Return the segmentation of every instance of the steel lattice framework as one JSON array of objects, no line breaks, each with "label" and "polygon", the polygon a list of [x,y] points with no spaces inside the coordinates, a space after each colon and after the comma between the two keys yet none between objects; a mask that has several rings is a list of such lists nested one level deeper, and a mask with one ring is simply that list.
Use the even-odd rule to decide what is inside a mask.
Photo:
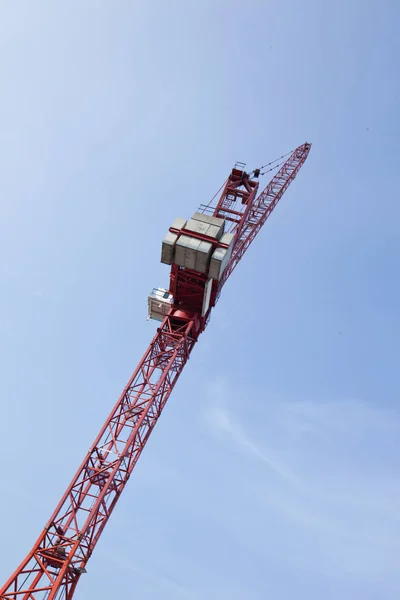
[{"label": "steel lattice framework", "polygon": [[201,303],[207,276],[172,265],[170,287],[174,297],[174,303],[153,339],[50,519],[30,552],[15,572],[0,590],[1,600],[71,600],[78,581],[115,506],[150,435],[186,363],[199,336],[205,328],[224,284],[271,213],[307,158],[311,145],[306,143],[296,149],[261,194],[257,196],[258,182],[236,167],[229,176],[217,205],[207,210],[231,223],[231,230],[235,235],[232,254],[221,281],[213,283],[210,307],[206,315],[201,316]]}]

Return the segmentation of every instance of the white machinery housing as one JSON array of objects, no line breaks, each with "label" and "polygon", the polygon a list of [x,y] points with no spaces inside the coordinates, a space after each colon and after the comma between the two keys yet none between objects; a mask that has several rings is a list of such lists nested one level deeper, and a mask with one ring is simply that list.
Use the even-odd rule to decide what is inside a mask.
[{"label": "white machinery housing", "polygon": [[161,288],[154,288],[152,292],[148,298],[148,319],[154,319],[159,321],[163,321],[165,317],[168,313],[173,303],[173,298],[171,293],[167,289]]}]

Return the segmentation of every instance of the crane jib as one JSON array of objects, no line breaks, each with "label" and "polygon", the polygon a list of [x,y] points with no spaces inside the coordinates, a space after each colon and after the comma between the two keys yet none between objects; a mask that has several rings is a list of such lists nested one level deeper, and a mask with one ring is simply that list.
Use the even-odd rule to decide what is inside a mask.
[{"label": "crane jib", "polygon": [[0,600],[71,600],[80,577],[86,572],[86,566],[99,538],[184,367],[200,335],[209,322],[212,309],[218,299],[224,285],[307,158],[312,145],[304,144],[293,151],[263,191],[258,195],[260,169],[255,169],[253,180],[239,164],[232,171],[225,184],[215,207],[206,206],[203,213],[197,213],[188,221],[178,218],[162,243],[162,261],[171,266],[169,289],[156,288],[149,297],[149,315],[161,321],[155,335],[45,527],[31,550],[16,570],[0,589]]}]

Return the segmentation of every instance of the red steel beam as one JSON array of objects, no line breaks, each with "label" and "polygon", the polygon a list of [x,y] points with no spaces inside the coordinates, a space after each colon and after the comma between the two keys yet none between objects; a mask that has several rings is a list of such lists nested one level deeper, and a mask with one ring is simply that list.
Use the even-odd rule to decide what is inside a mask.
[{"label": "red steel beam", "polygon": [[0,590],[0,598],[9,600],[54,599],[60,597],[69,600],[105,525],[134,467],[197,340],[198,320],[194,317],[185,319],[181,313],[177,319],[173,311],[163,322],[73,479],[49,521],[25,560]]}]

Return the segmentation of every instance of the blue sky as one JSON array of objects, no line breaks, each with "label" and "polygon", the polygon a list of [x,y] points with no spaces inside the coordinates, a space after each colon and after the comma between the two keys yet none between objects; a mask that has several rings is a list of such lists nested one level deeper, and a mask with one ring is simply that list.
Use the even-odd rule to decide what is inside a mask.
[{"label": "blue sky", "polygon": [[201,202],[208,202],[238,159],[253,168],[275,158],[307,140],[314,144],[307,163],[227,285],[209,327],[199,343],[82,578],[75,597],[90,600],[114,597],[174,600],[315,600],[397,600],[400,591],[399,444],[400,423],[398,365],[400,325],[398,164],[399,160],[399,4],[394,1],[230,1],[44,1],[17,0],[1,4],[0,101],[0,350],[2,381],[0,432],[4,450],[0,482],[1,581],[10,574],[34,542],[152,336],[156,325],[146,321],[146,300],[151,287],[168,283],[168,268],[159,263],[161,238],[175,216],[189,217]]}]

